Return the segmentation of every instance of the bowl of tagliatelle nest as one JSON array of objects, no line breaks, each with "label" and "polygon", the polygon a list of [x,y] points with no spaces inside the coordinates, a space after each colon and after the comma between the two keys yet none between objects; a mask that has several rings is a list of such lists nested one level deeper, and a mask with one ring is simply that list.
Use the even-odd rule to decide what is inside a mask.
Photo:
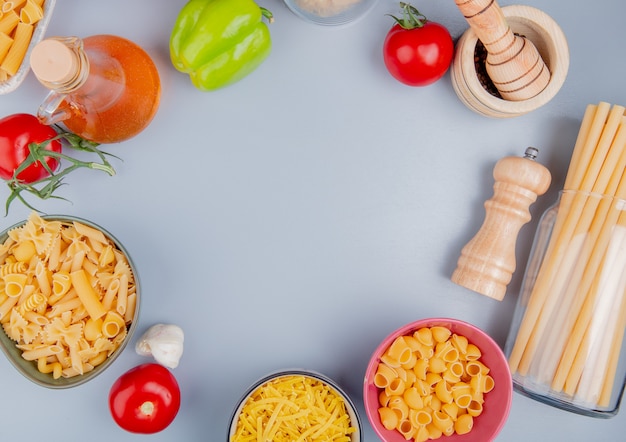
[{"label": "bowl of tagliatelle nest", "polygon": [[378,0],[283,0],[288,8],[297,16],[307,22],[319,25],[334,26],[347,24],[353,22],[362,17],[371,10]]},{"label": "bowl of tagliatelle nest", "polygon": [[71,216],[57,215],[41,216],[34,211],[27,220],[11,226],[0,234],[0,346],[14,367],[28,379],[44,387],[59,389],[77,386],[92,379],[106,369],[121,353],[135,331],[140,307],[140,288],[135,266],[122,244],[106,230],[89,221]]},{"label": "bowl of tagliatelle nest", "polygon": [[258,440],[280,442],[290,442],[298,440],[326,440],[350,442],[358,442],[363,441],[361,423],[356,408],[348,395],[341,389],[337,383],[324,375],[311,370],[292,369],[273,372],[253,383],[238,402],[232,414],[228,432],[228,442],[235,442]]},{"label": "bowl of tagliatelle nest", "polygon": [[0,3],[0,94],[5,94],[13,91],[19,87],[30,70],[29,58],[32,48],[43,39],[52,15],[56,0],[6,0]]},{"label": "bowl of tagliatelle nest", "polygon": [[385,442],[422,441],[437,439],[453,442],[488,442],[493,440],[503,427],[508,417],[512,399],[512,380],[505,355],[496,342],[480,329],[463,321],[446,318],[433,318],[415,321],[396,330],[386,337],[375,350],[367,367],[364,382],[364,404],[368,419],[378,436]]}]

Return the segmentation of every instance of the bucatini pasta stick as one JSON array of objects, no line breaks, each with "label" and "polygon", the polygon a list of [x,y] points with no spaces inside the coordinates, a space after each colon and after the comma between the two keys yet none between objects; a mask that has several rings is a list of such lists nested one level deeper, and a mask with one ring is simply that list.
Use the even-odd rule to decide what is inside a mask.
[{"label": "bucatini pasta stick", "polygon": [[[563,388],[567,374],[578,369],[572,365],[586,327],[593,314],[595,296],[597,291],[595,282],[612,239],[614,226],[618,223],[618,220],[624,209],[619,207],[620,201],[606,198],[601,201],[593,223],[590,229],[590,238],[586,244],[591,251],[583,254],[579,258],[579,264],[583,266],[581,276],[572,278],[571,283],[577,291],[576,300],[569,314],[568,327],[563,328],[563,335],[568,339],[568,343],[564,351],[552,353],[552,358],[560,357],[560,363],[553,380],[552,388],[558,391]],[[626,198],[626,178],[622,177],[621,182],[613,194],[620,199]],[[616,167],[623,170],[626,166],[626,149],[622,149],[622,156]],[[617,141],[626,146],[626,126],[623,126],[623,136]],[[615,173],[611,182],[616,181],[621,176]],[[571,328],[571,324],[575,324],[575,329]]]},{"label": "bucatini pasta stick", "polygon": [[[612,345],[610,348],[611,353],[609,358],[607,371],[598,403],[601,407],[605,407],[609,405],[613,391],[613,387],[619,362],[622,345],[624,337],[624,330],[626,330],[626,289],[622,295],[622,302],[620,308],[620,315],[617,327],[614,328],[613,335],[611,339]],[[626,216],[623,216],[624,219],[622,225],[626,225]]]},{"label": "bucatini pasta stick", "polygon": [[589,350],[587,354],[587,363],[583,365],[582,372],[576,386],[575,400],[584,404],[595,404],[599,402],[601,396],[610,362],[614,331],[620,324],[620,309],[624,292],[626,288],[626,276],[623,271],[626,266],[626,255],[623,248],[626,243],[626,225],[616,227],[615,236],[606,257],[606,265],[600,278],[599,285],[596,295],[596,312],[592,321],[588,325],[585,337],[584,344]]},{"label": "bucatini pasta stick", "polygon": [[[602,102],[597,106],[587,106],[566,179],[565,190],[577,190],[583,192],[563,192],[553,233],[536,280],[509,359],[512,372],[531,376],[555,391],[562,391],[584,406],[607,405],[610,398],[626,320],[626,313],[619,307],[625,304],[626,278],[622,269],[626,266],[626,210],[626,121],[624,106],[614,106],[607,112],[608,104]],[[603,194],[603,199],[591,194]]]},{"label": "bucatini pasta stick", "polygon": [[[582,129],[578,135],[566,179],[567,189],[578,189],[584,175],[585,167],[592,156],[609,112],[610,104],[601,102],[598,106],[590,105],[585,113]],[[533,289],[532,296],[527,307],[518,332],[515,345],[512,350],[509,360],[510,367],[513,372],[518,370],[519,364],[526,346],[549,292],[547,286],[551,284],[557,262],[556,258],[542,265]],[[563,209],[557,216],[552,237],[556,238],[560,237],[563,225],[568,218],[563,214],[568,212],[572,202],[568,196],[560,204]],[[554,240],[549,243],[546,256],[553,256],[563,252],[558,249],[563,246]],[[586,129],[589,125],[588,133]]]},{"label": "bucatini pasta stick", "polygon": [[[579,312],[575,327],[569,338],[568,345],[563,356],[560,368],[555,378],[555,383],[560,380],[564,372],[569,373],[565,383],[567,392],[573,393],[578,383],[586,359],[585,350],[588,346],[580,343],[589,342],[588,331],[595,310],[598,293],[598,283],[594,284],[600,277],[600,265],[605,259],[618,219],[625,209],[621,206],[623,202],[616,200],[606,200],[611,207],[605,214],[604,228],[595,254],[585,260],[589,268],[588,277],[582,289],[584,295],[584,303]],[[617,198],[626,198],[626,173],[624,175],[617,193]],[[581,355],[576,358],[570,356],[577,353]],[[582,338],[587,335],[586,341]],[[575,362],[572,365],[572,358]]]},{"label": "bucatini pasta stick", "polygon": [[[581,220],[587,199],[583,194],[576,193],[572,196],[566,193],[563,198],[550,245],[538,276],[512,352],[509,361],[512,371],[519,370],[522,375],[526,375],[542,334],[557,303],[558,298],[549,295],[555,278],[564,274],[558,271],[566,256],[571,256],[570,240],[577,229],[585,231],[585,223],[589,221],[588,216]],[[576,144],[581,151],[575,155],[578,162],[570,167],[567,175],[574,174],[570,185],[577,186],[565,190],[595,191],[603,194],[606,189],[599,189],[603,181],[598,182],[590,171],[599,170],[602,164],[624,111],[624,107],[614,107],[608,112],[608,103],[600,103],[594,115],[586,141]]]},{"label": "bucatini pasta stick", "polygon": [[596,113],[600,112],[608,115],[610,105],[607,103],[600,103],[599,105],[589,104],[586,108],[573,151],[565,181],[564,188],[569,189],[578,188],[582,180],[582,176],[587,168],[579,166],[581,163],[586,165],[593,153],[596,142],[591,141],[596,137],[599,138],[603,124],[601,126],[602,118]]},{"label": "bucatini pasta stick", "polygon": [[[574,217],[569,214],[569,218],[578,219],[576,228],[570,240],[558,274],[550,290],[553,310],[549,319],[549,327],[563,331],[558,334],[553,333],[543,340],[541,347],[551,350],[542,352],[533,358],[535,369],[533,374],[548,384],[554,376],[553,388],[559,391],[563,384],[563,371],[570,367],[571,358],[563,357],[561,364],[561,368],[555,373],[566,342],[569,338],[581,307],[591,288],[594,276],[601,267],[601,261],[609,244],[611,231],[620,213],[612,205],[616,204],[609,198],[603,199],[588,197],[582,211]],[[626,167],[626,149],[612,148],[606,156],[606,163],[614,166],[614,172],[606,179],[595,181],[605,188],[605,194],[621,197],[618,188],[620,176],[618,172]],[[624,119],[613,141],[615,146],[626,145],[626,119]],[[527,368],[522,363],[520,367]]]}]

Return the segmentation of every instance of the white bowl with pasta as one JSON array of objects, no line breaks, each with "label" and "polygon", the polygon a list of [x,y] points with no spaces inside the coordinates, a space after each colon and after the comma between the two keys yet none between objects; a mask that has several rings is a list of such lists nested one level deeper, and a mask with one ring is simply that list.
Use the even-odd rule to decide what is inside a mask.
[{"label": "white bowl with pasta", "polygon": [[482,330],[466,322],[448,318],[431,318],[416,321],[399,328],[386,337],[375,350],[366,369],[363,394],[366,414],[374,430],[384,442],[422,441],[436,439],[453,442],[492,441],[503,427],[508,417],[512,399],[512,380],[505,355],[497,343]]},{"label": "white bowl with pasta", "polygon": [[89,221],[75,217],[60,215],[41,216],[33,211],[28,219],[10,227],[0,234],[0,347],[17,370],[28,379],[42,386],[55,389],[69,388],[85,383],[104,371],[121,353],[135,332],[140,308],[140,290],[138,276],[133,262],[124,246],[108,231]]},{"label": "white bowl with pasta", "polygon": [[5,94],[13,91],[19,87],[30,70],[29,58],[32,48],[43,39],[52,15],[56,0],[30,0],[22,1],[6,0],[0,7],[0,94]]},{"label": "white bowl with pasta", "polygon": [[304,21],[318,25],[331,26],[345,25],[357,21],[363,17],[374,7],[378,0],[284,0],[284,2],[293,13]]},{"label": "white bowl with pasta", "polygon": [[261,436],[262,440],[285,441],[292,441],[304,436],[306,440],[331,440],[355,442],[362,442],[362,428],[356,407],[348,395],[331,379],[319,373],[309,370],[293,369],[273,372],[260,379],[251,385],[236,405],[231,417],[228,432],[228,441],[255,440]]}]

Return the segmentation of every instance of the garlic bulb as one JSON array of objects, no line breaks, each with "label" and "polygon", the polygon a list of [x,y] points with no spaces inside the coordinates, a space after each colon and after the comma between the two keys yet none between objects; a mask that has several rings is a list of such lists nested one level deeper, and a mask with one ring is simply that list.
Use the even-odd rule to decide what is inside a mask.
[{"label": "garlic bulb", "polygon": [[159,363],[170,368],[176,368],[183,353],[184,332],[181,328],[172,324],[156,324],[149,328],[136,343],[135,349],[137,353],[142,356],[151,356]]}]

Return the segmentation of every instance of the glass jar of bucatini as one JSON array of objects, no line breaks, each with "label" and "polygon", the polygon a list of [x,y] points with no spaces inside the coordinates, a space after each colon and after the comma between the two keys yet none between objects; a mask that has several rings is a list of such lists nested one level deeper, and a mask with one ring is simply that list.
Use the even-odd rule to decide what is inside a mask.
[{"label": "glass jar of bucatini", "polygon": [[546,211],[539,225],[527,267],[512,326],[505,349],[509,361],[516,390],[541,402],[581,414],[596,417],[610,417],[617,414],[626,379],[626,355],[623,337],[626,324],[626,201],[613,196],[577,191],[562,191],[556,204]]},{"label": "glass jar of bucatini", "polygon": [[557,201],[541,218],[529,259],[505,349],[516,390],[543,402],[567,410],[594,417],[610,417],[617,414],[626,381],[626,355],[624,337],[626,321],[626,123],[623,119],[626,107],[602,102],[586,106],[562,190]]}]

